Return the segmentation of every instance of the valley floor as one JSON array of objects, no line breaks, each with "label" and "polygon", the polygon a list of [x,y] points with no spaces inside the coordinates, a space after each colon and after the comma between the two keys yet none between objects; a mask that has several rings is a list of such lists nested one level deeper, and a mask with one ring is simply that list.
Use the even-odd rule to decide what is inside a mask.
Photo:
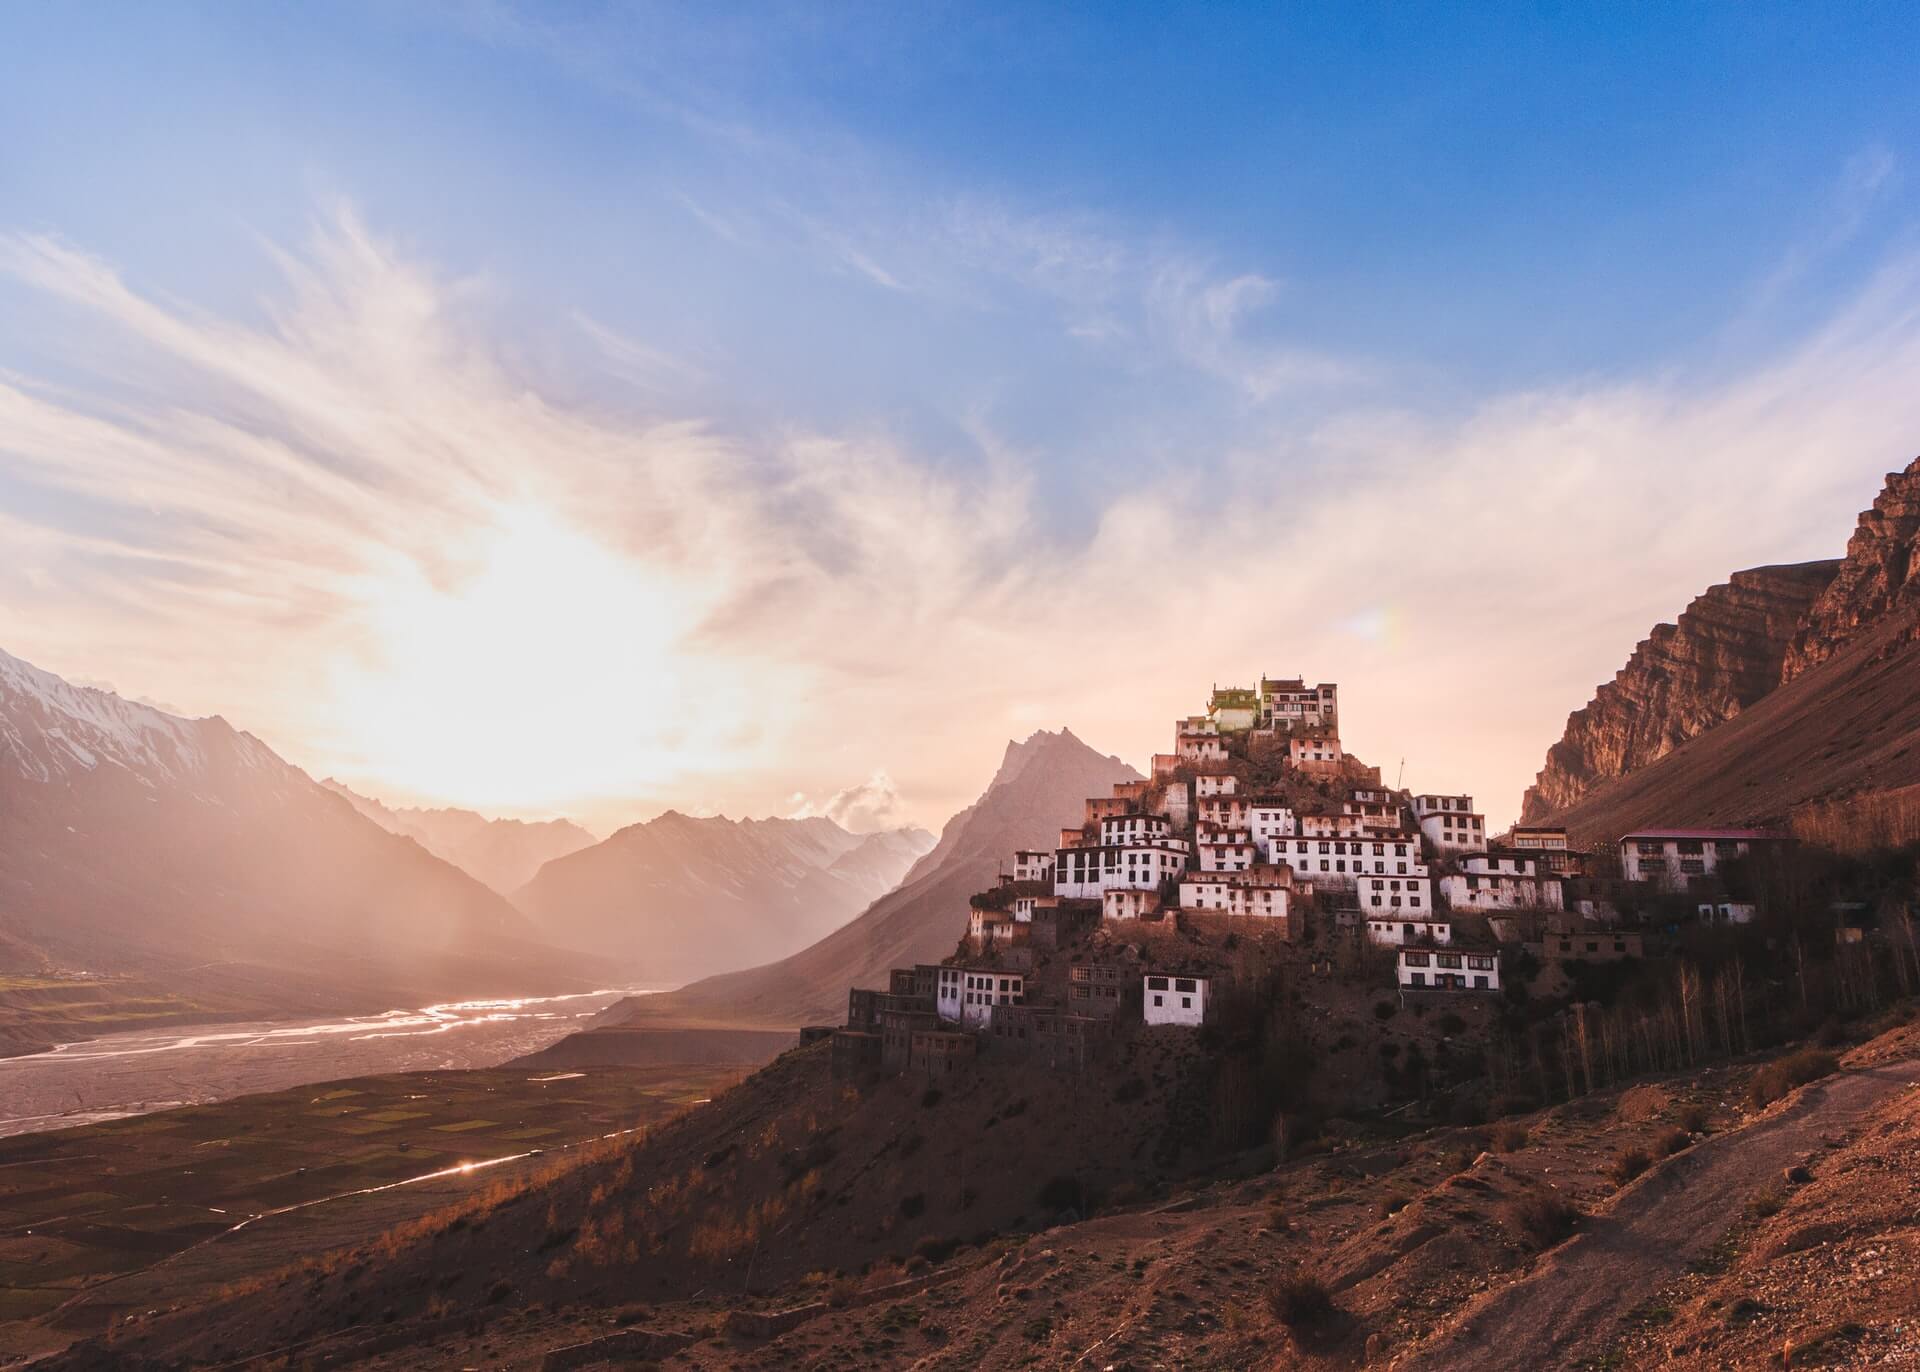
[{"label": "valley floor", "polygon": [[653,1069],[570,1074],[523,1071],[434,1072],[358,1078],[97,1125],[0,1140],[0,1365],[108,1328],[131,1311],[206,1294],[297,1258],[350,1244],[566,1155],[567,1150],[657,1121],[721,1090],[739,1075],[728,1068]]},{"label": "valley floor", "polygon": [[401,1071],[487,1068],[548,1046],[625,994],[620,992],[468,1002],[373,1014],[267,1018],[259,1008],[242,1017],[178,1010],[145,1021],[145,1027],[114,1032],[130,998],[121,983],[87,981],[83,986],[103,988],[96,1018],[74,1025],[41,1006],[27,1022],[35,1036],[56,1037],[59,1046],[0,1059],[0,1138],[272,1091],[310,1082]]},{"label": "valley floor", "polygon": [[[240,1304],[140,1324],[132,1337],[78,1349],[60,1367],[146,1367],[139,1357],[213,1359],[272,1349],[275,1366],[566,1368],[656,1362],[667,1368],[1320,1368],[1480,1369],[1578,1367],[1920,1366],[1920,1041],[1908,1023],[1845,1055],[1839,1071],[1761,1109],[1747,1099],[1755,1062],[1647,1080],[1487,1127],[1334,1133],[1314,1154],[1275,1166],[1250,1154],[1243,1169],[1108,1208],[1098,1216],[874,1265],[863,1276],[820,1272],[750,1297],[754,1267],[687,1293],[650,1299],[602,1275],[537,1284],[533,1267],[507,1247],[469,1283],[443,1266],[430,1310],[401,1297],[407,1257],[387,1272],[365,1247],[350,1268],[271,1276],[258,1309],[271,1307],[276,1288],[339,1304],[329,1324],[278,1346],[247,1332]],[[1334,1308],[1321,1319],[1284,1318],[1270,1299],[1281,1274],[1305,1273],[1324,1285]],[[770,1070],[807,1080],[818,1052],[800,1049]],[[487,1240],[514,1235],[522,1207],[500,1212]],[[141,1289],[142,1303],[209,1291],[198,1280],[169,1292]],[[1637,1178],[1620,1160],[1637,1149],[1653,1161]],[[1571,1238],[1559,1229],[1560,1202],[1578,1210]],[[892,1193],[872,1197],[879,1213],[894,1209]]]}]

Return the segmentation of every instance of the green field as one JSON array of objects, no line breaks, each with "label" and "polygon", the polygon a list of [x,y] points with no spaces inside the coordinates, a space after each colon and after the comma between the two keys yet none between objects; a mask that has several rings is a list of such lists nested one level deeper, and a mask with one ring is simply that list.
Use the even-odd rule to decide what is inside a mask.
[{"label": "green field", "polygon": [[[546,1082],[508,1070],[406,1074],[322,1084],[85,1127],[0,1140],[0,1324],[40,1316],[100,1282],[147,1268],[188,1248],[213,1240],[253,1215],[536,1149],[552,1154],[580,1142],[661,1119],[709,1095],[739,1075],[731,1068],[618,1068]],[[384,1215],[413,1188],[387,1193]],[[421,1207],[446,1200],[422,1188]]]}]

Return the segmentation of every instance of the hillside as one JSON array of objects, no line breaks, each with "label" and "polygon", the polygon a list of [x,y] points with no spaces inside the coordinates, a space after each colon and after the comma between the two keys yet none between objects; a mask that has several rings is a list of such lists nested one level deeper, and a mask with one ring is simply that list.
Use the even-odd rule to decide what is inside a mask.
[{"label": "hillside", "polygon": [[64,680],[0,653],[0,952],[11,970],[59,970],[141,975],[171,988],[248,984],[254,997],[270,996],[282,1007],[377,1008],[441,998],[544,989],[585,989],[584,963],[551,953],[507,901],[413,842],[382,830],[252,736],[216,717],[192,721]]},{"label": "hillside", "polygon": [[1584,841],[1607,840],[1636,825],[1777,820],[1798,803],[1920,781],[1920,766],[1909,746],[1920,723],[1920,673],[1913,655],[1920,596],[1920,459],[1891,475],[1871,508],[1862,514],[1843,560],[1744,571],[1698,598],[1675,625],[1658,625],[1614,680],[1573,716],[1521,806],[1524,823],[1565,822]]},{"label": "hillside", "polygon": [[855,835],[826,818],[735,820],[719,817],[698,818],[670,811],[650,821],[626,827],[603,842],[549,862],[513,898],[553,943],[593,953],[626,980],[672,984],[784,957],[831,933],[891,889],[934,840],[922,829]]},{"label": "hillside", "polygon": [[[160,1367],[291,1353],[305,1365],[583,1367],[660,1360],[697,1368],[1062,1366],[1495,1369],[1576,1366],[1760,1367],[1787,1342],[1894,1366],[1911,1341],[1913,1071],[1920,1038],[1897,1026],[1843,1058],[1839,1072],[1776,1101],[1754,1093],[1762,1062],[1669,1074],[1482,1126],[1338,1126],[1289,1158],[1260,1147],[1192,1172],[1171,1164],[1167,1145],[1194,1125],[1192,1102],[1168,1086],[1202,1065],[1196,1041],[1166,1032],[1145,1039],[1129,1063],[1145,1090],[1117,1094],[1098,1076],[1017,1069],[957,1077],[936,1090],[908,1077],[852,1091],[829,1075],[824,1045],[793,1051],[711,1102],[632,1141],[581,1150],[543,1175],[527,1169],[380,1236],[335,1228],[335,1252],[293,1265],[316,1241],[289,1228],[289,1265],[231,1285],[231,1264],[184,1288],[179,1264],[82,1297],[44,1328],[45,1350],[121,1321],[48,1361],[56,1369]],[[1282,1278],[1309,1273],[1330,1305],[1290,1309]]]},{"label": "hillside", "polygon": [[1819,799],[1920,784],[1920,609],[1903,609],[1841,651],[1739,714],[1646,767],[1617,780],[1552,816],[1581,845],[1609,842],[1634,828],[1674,823],[1738,826],[1777,824],[1796,806]]},{"label": "hillside", "polygon": [[549,861],[591,846],[596,840],[590,832],[568,820],[526,821],[514,819],[490,819],[471,810],[452,808],[394,808],[356,792],[330,777],[320,784],[347,799],[357,811],[390,832],[413,838],[430,852],[466,872],[501,895],[510,897]]},{"label": "hillside", "polygon": [[1552,747],[1534,786],[1522,798],[1522,823],[1532,823],[1571,805],[1614,779],[1652,764],[1691,739],[1746,709],[1778,686],[1786,653],[1805,613],[1835,574],[1837,560],[1743,570],[1697,597],[1673,624],[1657,624],[1613,680],[1599,687],[1591,703],[1570,715],[1564,737]]},{"label": "hillside", "polygon": [[609,1011],[602,1019],[640,1024],[688,1023],[791,1028],[805,1023],[837,1021],[844,1013],[847,987],[885,981],[889,967],[937,960],[952,951],[971,895],[990,886],[1014,849],[1054,846],[1061,826],[1078,824],[1086,796],[1108,792],[1112,784],[1139,775],[1116,758],[1098,754],[1065,729],[1057,733],[1038,731],[1022,743],[1009,742],[999,769],[981,798],[947,822],[937,844],[914,864],[895,890],[875,902],[864,913],[811,946],[778,962],[698,982],[670,995],[648,997]]}]

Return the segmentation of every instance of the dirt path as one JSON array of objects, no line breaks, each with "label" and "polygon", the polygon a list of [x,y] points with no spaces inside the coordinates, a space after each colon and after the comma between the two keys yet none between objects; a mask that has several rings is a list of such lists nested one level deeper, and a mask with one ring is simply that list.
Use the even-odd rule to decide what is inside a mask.
[{"label": "dirt path", "polygon": [[1822,1147],[1823,1139],[1850,1131],[1873,1109],[1920,1080],[1920,1061],[1905,1060],[1836,1075],[1809,1086],[1786,1107],[1748,1126],[1711,1138],[1649,1171],[1524,1279],[1499,1289],[1467,1308],[1437,1339],[1398,1364],[1401,1369],[1431,1372],[1470,1368],[1477,1372],[1528,1372],[1545,1367],[1571,1367],[1601,1355],[1629,1315],[1716,1246],[1756,1191]]}]

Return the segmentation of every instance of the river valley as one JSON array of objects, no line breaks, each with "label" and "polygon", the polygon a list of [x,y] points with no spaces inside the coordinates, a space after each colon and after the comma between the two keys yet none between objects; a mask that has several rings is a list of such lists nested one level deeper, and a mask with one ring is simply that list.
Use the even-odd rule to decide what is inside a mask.
[{"label": "river valley", "polygon": [[491,1067],[556,1042],[635,989],[624,988],[554,997],[458,1002],[364,1016],[205,1025],[118,1033],[0,1061],[0,1137],[79,1125],[188,1104],[201,1104],[313,1082],[396,1072]]}]

